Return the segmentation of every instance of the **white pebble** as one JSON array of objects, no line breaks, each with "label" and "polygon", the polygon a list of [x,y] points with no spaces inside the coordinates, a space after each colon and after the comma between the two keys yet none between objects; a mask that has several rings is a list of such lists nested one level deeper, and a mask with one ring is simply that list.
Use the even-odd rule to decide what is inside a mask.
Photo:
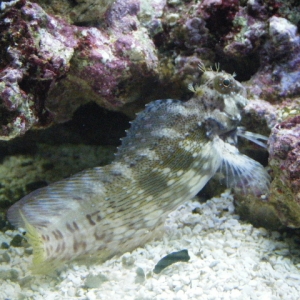
[{"label": "white pebble", "polygon": [[93,290],[91,290],[87,292],[86,295],[87,299],[90,300],[96,300],[96,296]]},{"label": "white pebble", "polygon": [[67,276],[68,280],[70,280],[73,284],[74,282],[74,285],[78,286],[80,285],[82,281],[80,277],[79,276],[75,276],[75,274],[71,273]]},{"label": "white pebble", "polygon": [[70,287],[67,292],[68,296],[70,297],[74,297],[76,294],[76,289],[74,287]]}]

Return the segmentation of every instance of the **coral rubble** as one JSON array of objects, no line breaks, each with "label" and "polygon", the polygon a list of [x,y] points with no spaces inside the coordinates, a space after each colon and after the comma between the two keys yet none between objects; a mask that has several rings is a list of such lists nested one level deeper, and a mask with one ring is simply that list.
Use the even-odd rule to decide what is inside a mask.
[{"label": "coral rubble", "polygon": [[38,0],[32,1],[37,3],[51,15],[57,15],[62,16],[71,23],[76,24],[90,24],[97,23],[103,18],[106,12],[115,0],[100,0],[76,1],[46,0]]},{"label": "coral rubble", "polygon": [[54,17],[46,13],[39,5],[25,1],[17,1],[14,5],[5,8],[1,15],[0,25],[1,31],[1,69],[0,82],[2,126],[0,138],[7,140],[22,134],[33,126],[44,127],[54,122],[62,122],[70,119],[74,111],[82,104],[92,101],[110,109],[115,110],[130,102],[134,101],[143,96],[143,92],[148,90],[147,85],[158,76],[156,51],[152,42],[143,28],[139,26],[139,22],[137,18],[138,6],[134,1],[127,1],[126,5],[120,1],[107,13],[106,28],[72,26],[59,17]]},{"label": "coral rubble", "polygon": [[257,73],[253,76],[249,82],[249,87],[252,94],[273,102],[277,102],[288,97],[293,97],[299,95],[300,91],[300,59],[299,55],[300,47],[300,38],[297,31],[297,27],[284,18],[273,16],[268,21],[268,26],[267,39],[259,53],[260,55],[260,67]]},{"label": "coral rubble", "polygon": [[272,183],[269,202],[275,209],[282,223],[287,226],[295,228],[300,228],[300,141],[300,115],[297,116],[290,118],[276,125],[273,129],[269,140],[270,148],[269,146],[270,157],[269,164],[272,169],[274,179]]}]

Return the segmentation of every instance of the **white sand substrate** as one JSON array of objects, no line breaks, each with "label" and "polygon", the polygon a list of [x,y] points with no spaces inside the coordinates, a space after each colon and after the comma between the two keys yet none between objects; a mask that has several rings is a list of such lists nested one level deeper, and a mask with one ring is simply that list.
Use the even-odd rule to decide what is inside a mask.
[{"label": "white sand substrate", "polygon": [[[28,248],[20,247],[12,247],[0,250],[0,299],[31,299],[35,300],[66,299],[72,299],[93,300],[98,299],[119,300],[149,300],[156,299],[160,300],[211,299],[239,299],[243,300],[252,299],[274,300],[281,299],[293,300],[300,299],[300,246],[295,244],[292,239],[277,232],[271,232],[261,228],[255,228],[250,224],[240,221],[238,216],[234,214],[234,208],[232,196],[229,192],[225,192],[221,198],[214,198],[203,204],[196,202],[187,202],[172,213],[166,223],[166,231],[162,239],[149,243],[144,247],[97,265],[88,266],[74,263],[65,266],[57,276],[33,276],[30,272],[29,268],[32,257]],[[158,275],[152,272],[156,263],[166,254],[183,249],[187,249],[191,258],[188,262],[178,262],[165,269]],[[4,242],[8,243],[18,231],[8,231],[0,234],[0,243]],[[200,215],[191,211],[197,206],[200,210]]]}]

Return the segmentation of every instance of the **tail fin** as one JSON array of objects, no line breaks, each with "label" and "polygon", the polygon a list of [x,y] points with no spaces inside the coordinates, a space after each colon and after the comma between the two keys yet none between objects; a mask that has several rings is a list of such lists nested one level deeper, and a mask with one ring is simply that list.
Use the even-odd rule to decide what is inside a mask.
[{"label": "tail fin", "polygon": [[26,229],[26,237],[33,248],[33,259],[32,264],[33,262],[31,269],[33,273],[40,274],[46,274],[50,273],[56,269],[56,265],[52,262],[46,262],[46,254],[44,246],[44,243],[37,229],[28,222],[20,210],[20,215],[22,219],[24,226],[25,231]]},{"label": "tail fin", "polygon": [[[29,194],[9,208],[7,215],[9,221],[18,228],[24,228],[26,232],[25,236],[33,248],[33,265],[32,270],[36,273],[48,273],[58,268],[64,258],[62,255],[62,244],[65,244],[67,249],[69,244],[73,245],[73,238],[77,233],[76,238],[87,233],[79,231],[74,232],[74,236],[69,232],[64,232],[66,222],[70,222],[76,220],[84,209],[93,205],[92,203],[85,201],[93,194],[93,187],[94,177],[89,176],[91,172],[98,174],[102,172],[96,168],[93,170],[87,170],[72,177],[37,190]],[[69,252],[66,248],[64,253]],[[97,193],[101,195],[101,191]],[[64,233],[62,238],[61,233]]]},{"label": "tail fin", "polygon": [[[17,222],[10,222],[16,225],[21,224],[23,225],[21,227],[25,229],[26,233],[26,238],[33,249],[33,258],[32,262],[31,271],[36,274],[50,274],[57,269],[59,265],[59,261],[53,260],[47,261],[46,251],[44,246],[44,242],[39,231],[35,227],[31,225],[24,215],[20,209],[18,213],[15,209],[9,211],[9,220],[14,220]],[[17,217],[17,219],[12,217],[13,215]]]}]

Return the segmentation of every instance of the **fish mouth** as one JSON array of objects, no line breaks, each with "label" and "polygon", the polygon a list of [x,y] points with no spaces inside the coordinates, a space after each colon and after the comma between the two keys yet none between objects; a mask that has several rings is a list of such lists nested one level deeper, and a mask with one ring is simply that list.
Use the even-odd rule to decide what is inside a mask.
[{"label": "fish mouth", "polygon": [[233,129],[232,129],[221,134],[219,136],[223,141],[231,145],[236,146],[237,146],[238,140],[238,136],[237,132],[238,132],[237,128]]},{"label": "fish mouth", "polygon": [[229,120],[227,122],[223,122],[215,119],[216,118],[207,118],[205,122],[206,130],[206,134],[208,138],[212,139],[216,136],[218,136],[225,142],[236,145],[237,143],[237,122],[234,120],[227,119]]}]

